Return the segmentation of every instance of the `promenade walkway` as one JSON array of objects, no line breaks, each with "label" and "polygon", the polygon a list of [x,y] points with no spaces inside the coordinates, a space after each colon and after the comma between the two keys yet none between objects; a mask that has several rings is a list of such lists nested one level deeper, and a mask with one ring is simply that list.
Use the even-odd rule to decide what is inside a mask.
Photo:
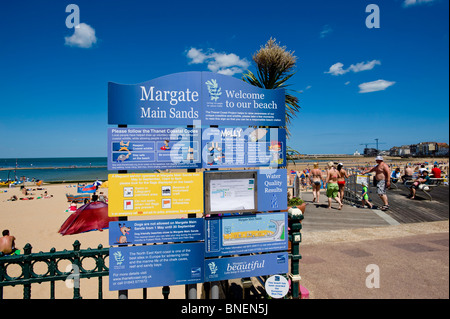
[{"label": "promenade walkway", "polygon": [[[338,204],[333,202],[332,209],[327,209],[326,196],[322,192],[320,204],[312,203],[312,192],[302,192],[301,197],[308,203],[303,222],[300,265],[301,285],[309,290],[310,298],[319,299],[337,298],[342,299],[396,299],[449,298],[449,251],[448,186],[433,190],[433,202],[422,198],[411,200],[407,199],[407,189],[391,190],[388,193],[391,209],[386,211],[366,209],[345,205],[342,210],[337,210]],[[381,206],[375,190],[371,188],[371,197],[374,203]]]}]

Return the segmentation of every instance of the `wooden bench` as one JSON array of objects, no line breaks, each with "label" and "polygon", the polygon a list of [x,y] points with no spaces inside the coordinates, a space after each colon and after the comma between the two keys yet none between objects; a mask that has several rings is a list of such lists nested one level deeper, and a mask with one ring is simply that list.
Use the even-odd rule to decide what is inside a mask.
[{"label": "wooden bench", "polygon": [[[440,186],[443,183],[444,179],[445,178],[430,178],[429,184],[423,184],[424,186],[423,188],[419,188],[419,186],[416,191],[419,190],[420,190],[427,195],[430,201],[432,200],[432,196],[430,194],[433,188]],[[416,180],[409,180],[404,183],[403,183],[408,189],[412,186],[415,181]],[[425,188],[426,185],[429,188],[427,189]]]}]

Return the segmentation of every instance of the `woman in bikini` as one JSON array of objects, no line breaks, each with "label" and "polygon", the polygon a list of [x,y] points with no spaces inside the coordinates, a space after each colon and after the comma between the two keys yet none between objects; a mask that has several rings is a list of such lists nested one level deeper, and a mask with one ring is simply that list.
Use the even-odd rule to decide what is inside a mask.
[{"label": "woman in bikini", "polygon": [[320,190],[322,181],[321,171],[318,167],[318,163],[314,163],[313,169],[311,170],[310,175],[311,182],[313,194],[313,202],[315,202],[319,203]]},{"label": "woman in bikini", "polygon": [[328,209],[332,208],[331,207],[331,199],[334,198],[339,205],[339,210],[341,210],[343,205],[339,196],[339,188],[337,182],[337,178],[338,180],[339,173],[335,167],[333,162],[329,162],[328,164],[328,168],[326,181],[327,185]]},{"label": "woman in bikini", "polygon": [[337,183],[339,188],[339,193],[341,201],[343,201],[344,196],[345,182],[346,182],[345,179],[349,177],[345,169],[343,169],[343,164],[341,163],[339,163],[337,167],[338,175]]}]

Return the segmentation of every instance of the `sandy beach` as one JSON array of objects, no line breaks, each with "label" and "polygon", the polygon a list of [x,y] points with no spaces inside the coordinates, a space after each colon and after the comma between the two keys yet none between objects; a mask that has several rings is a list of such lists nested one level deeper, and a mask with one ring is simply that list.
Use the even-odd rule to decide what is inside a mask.
[{"label": "sandy beach", "polygon": [[[51,248],[61,251],[65,249],[72,250],[72,245],[77,239],[81,244],[81,249],[96,248],[101,244],[105,247],[109,247],[108,238],[108,230],[102,231],[94,231],[73,235],[63,236],[58,233],[59,228],[70,215],[67,211],[70,204],[67,200],[66,194],[76,194],[76,184],[44,184],[39,191],[37,186],[29,186],[30,192],[28,196],[34,198],[30,200],[7,201],[15,194],[19,199],[25,197],[18,187],[12,188],[0,187],[0,230],[9,229],[12,236],[16,236],[16,246],[23,254],[23,248],[27,243],[31,244],[33,253],[44,252],[49,252]],[[97,279],[86,279],[81,282],[81,295],[85,298],[97,299]],[[350,159],[346,158],[334,160],[343,163],[347,167],[375,165],[374,158],[358,158]],[[45,283],[40,285],[35,283],[32,287],[32,299],[49,298],[49,284]],[[23,298],[23,286],[17,287],[4,287],[4,299]],[[64,282],[58,282],[57,287],[56,298],[72,298],[73,294],[72,290],[65,287]],[[410,162],[417,163],[428,161],[431,165],[435,159],[393,160],[386,159],[387,164],[403,165]],[[184,298],[184,286],[173,286],[171,290],[170,298]],[[103,290],[104,298],[117,298],[117,292],[110,292],[108,288],[108,277],[103,280]],[[288,172],[292,169],[298,171],[312,167],[313,159],[310,163],[288,165]],[[162,298],[161,288],[151,288],[149,292],[149,298]],[[129,298],[142,298],[142,290],[138,289],[130,292]],[[438,163],[445,161],[445,165],[440,165],[444,172],[448,173],[448,159],[437,159]],[[109,188],[99,188],[98,193],[103,192],[107,197]],[[320,162],[320,169],[326,169],[326,162]],[[44,190],[50,197],[44,198]],[[142,219],[150,219],[144,215]],[[180,216],[173,216],[174,219]]]}]

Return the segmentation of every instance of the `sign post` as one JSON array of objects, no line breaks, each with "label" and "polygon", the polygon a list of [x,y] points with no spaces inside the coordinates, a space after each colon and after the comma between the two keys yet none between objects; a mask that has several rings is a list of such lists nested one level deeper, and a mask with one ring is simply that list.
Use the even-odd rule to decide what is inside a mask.
[{"label": "sign post", "polygon": [[[109,204],[108,215],[119,217],[119,222],[110,225],[111,259],[110,289],[119,291],[119,298],[127,298],[128,289],[163,286],[163,294],[166,299],[172,285],[185,284],[186,299],[197,299],[197,283],[211,284],[211,299],[219,299],[219,280],[288,273],[287,234],[287,212],[287,189],[286,170],[278,168],[286,166],[285,102],[285,89],[269,90],[256,87],[232,77],[210,72],[185,72],[172,74],[134,85],[108,83],[108,124],[119,126],[108,130],[108,170],[117,170],[118,174],[109,174]],[[128,216],[170,216],[187,214],[187,219],[159,219],[144,221],[129,221]],[[127,173],[131,171],[169,170],[176,171],[161,173]],[[218,168],[252,168],[253,170],[225,172]],[[195,218],[198,213],[203,214],[203,218]],[[203,167],[207,172],[196,172]]]}]

